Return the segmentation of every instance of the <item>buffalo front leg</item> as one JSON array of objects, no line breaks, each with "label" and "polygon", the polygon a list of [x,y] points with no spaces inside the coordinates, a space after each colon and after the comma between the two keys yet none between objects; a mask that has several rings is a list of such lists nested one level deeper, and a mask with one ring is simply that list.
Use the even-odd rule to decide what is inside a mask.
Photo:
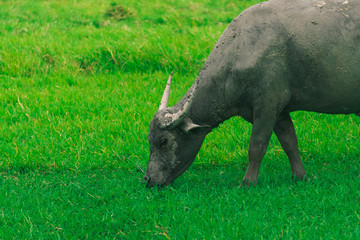
[{"label": "buffalo front leg", "polygon": [[266,116],[258,118],[253,121],[253,126],[250,140],[248,153],[249,163],[246,173],[242,181],[241,187],[245,186],[249,187],[252,185],[256,185],[259,173],[260,165],[263,158],[266,152],[269,142],[274,126],[275,122],[275,118],[273,119]]},{"label": "buffalo front leg", "polygon": [[291,172],[294,180],[306,180],[305,170],[301,161],[298,146],[298,142],[293,124],[293,123],[289,114],[287,114],[280,117],[275,126],[274,131],[280,143],[283,148],[289,159],[290,164],[291,168]]}]

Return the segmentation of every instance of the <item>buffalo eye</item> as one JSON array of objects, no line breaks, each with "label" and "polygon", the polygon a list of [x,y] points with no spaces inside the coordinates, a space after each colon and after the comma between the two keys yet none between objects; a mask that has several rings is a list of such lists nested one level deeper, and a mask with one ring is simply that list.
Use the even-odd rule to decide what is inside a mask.
[{"label": "buffalo eye", "polygon": [[162,146],[163,146],[167,144],[168,140],[165,138],[160,139],[160,143],[159,141],[161,147]]}]

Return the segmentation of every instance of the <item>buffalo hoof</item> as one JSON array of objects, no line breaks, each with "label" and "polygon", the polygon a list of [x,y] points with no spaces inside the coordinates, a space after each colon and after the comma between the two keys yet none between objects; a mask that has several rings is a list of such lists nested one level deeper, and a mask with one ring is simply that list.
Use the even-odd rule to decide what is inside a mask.
[{"label": "buffalo hoof", "polygon": [[308,179],[306,175],[302,176],[294,175],[292,175],[292,180],[295,181],[307,181]]},{"label": "buffalo hoof", "polygon": [[248,179],[244,178],[242,181],[242,182],[239,186],[239,188],[246,188],[255,187],[257,183],[255,182],[257,181],[252,181]]}]

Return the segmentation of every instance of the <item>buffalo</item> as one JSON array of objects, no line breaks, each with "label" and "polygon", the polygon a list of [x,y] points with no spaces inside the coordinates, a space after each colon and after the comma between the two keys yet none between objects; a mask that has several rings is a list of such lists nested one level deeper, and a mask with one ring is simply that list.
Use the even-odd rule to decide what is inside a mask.
[{"label": "buffalo", "polygon": [[172,76],[170,76],[159,108],[151,121],[148,139],[150,144],[150,159],[143,181],[149,186],[165,186],[171,183],[192,164],[207,134],[221,123],[234,116],[240,116],[253,125],[248,152],[249,164],[241,186],[256,185],[261,162],[266,152],[271,134],[275,133],[290,161],[291,173],[295,179],[307,179],[300,157],[297,139],[292,121],[289,113],[300,110],[331,114],[360,114],[360,0],[323,0],[319,1],[285,0],[271,0],[246,9],[232,21],[221,36],[201,70],[195,82],[178,103],[171,107],[167,106]]}]

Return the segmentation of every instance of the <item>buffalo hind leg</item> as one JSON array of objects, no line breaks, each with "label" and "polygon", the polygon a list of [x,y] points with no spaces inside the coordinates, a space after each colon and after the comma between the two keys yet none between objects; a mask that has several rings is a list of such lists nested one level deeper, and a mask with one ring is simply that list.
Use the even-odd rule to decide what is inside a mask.
[{"label": "buffalo hind leg", "polygon": [[[360,117],[360,112],[358,113],[355,114]],[[357,177],[360,178],[360,175]]]},{"label": "buffalo hind leg", "polygon": [[306,180],[305,170],[301,161],[298,146],[298,142],[293,124],[293,123],[289,114],[287,114],[280,117],[275,126],[274,131],[282,147],[287,155],[288,156],[291,168],[291,172],[294,180]]},{"label": "buffalo hind leg", "polygon": [[258,176],[261,162],[266,152],[273,129],[276,121],[275,118],[277,117],[265,114],[260,114],[262,115],[254,119],[252,131],[250,139],[249,148],[248,152],[249,164],[245,175],[240,186],[241,187],[245,187],[243,186],[249,187],[252,185],[256,185],[257,183]]}]

